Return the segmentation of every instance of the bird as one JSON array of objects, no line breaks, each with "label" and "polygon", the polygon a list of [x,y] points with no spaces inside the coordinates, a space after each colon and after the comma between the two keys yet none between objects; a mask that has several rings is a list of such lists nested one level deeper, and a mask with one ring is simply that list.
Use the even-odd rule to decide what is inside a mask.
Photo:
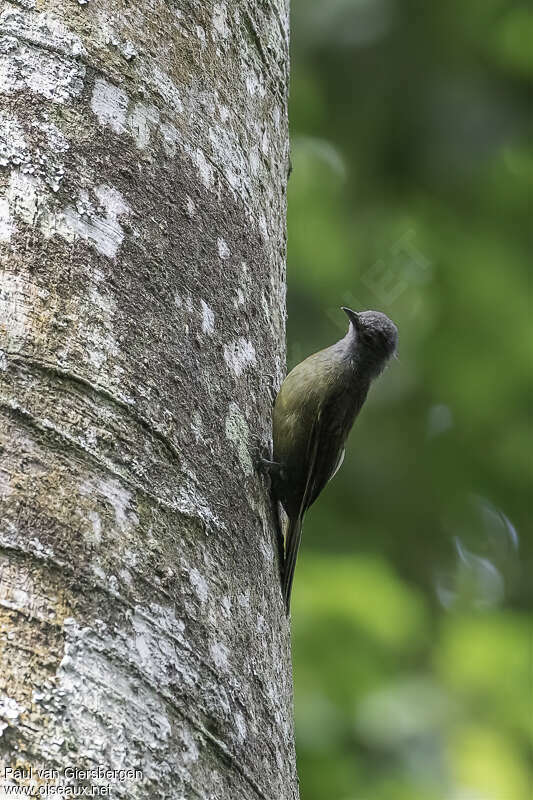
[{"label": "bird", "polygon": [[385,314],[378,311],[355,311],[342,305],[349,321],[347,334],[333,345],[311,355],[292,369],[283,382],[274,403],[272,430],[272,461],[261,459],[262,465],[269,473],[274,497],[282,506],[288,518],[285,534],[282,540],[282,594],[286,612],[289,617],[291,591],[305,513],[340,467],[344,458],[346,439],[364,403],[372,381],[380,375],[390,358],[397,353],[398,328]]}]

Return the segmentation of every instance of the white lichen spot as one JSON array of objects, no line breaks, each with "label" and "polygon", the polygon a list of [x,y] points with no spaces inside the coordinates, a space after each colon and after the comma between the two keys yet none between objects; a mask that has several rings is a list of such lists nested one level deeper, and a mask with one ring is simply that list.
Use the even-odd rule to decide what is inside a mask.
[{"label": "white lichen spot", "polygon": [[126,130],[126,117],[128,105],[128,94],[116,86],[102,79],[97,79],[94,86],[91,101],[91,108],[102,126],[108,125],[118,134],[123,134]]},{"label": "white lichen spot", "polygon": [[180,753],[181,759],[185,765],[192,764],[198,760],[200,752],[196,742],[194,736],[189,729],[186,727],[182,729],[181,734],[183,746]]},{"label": "white lichen spot", "polygon": [[[161,768],[163,761],[159,755],[166,752],[166,741],[172,732],[165,703],[158,693],[158,688],[168,682],[170,662],[165,644],[176,662],[176,651],[169,643],[168,636],[154,625],[157,612],[147,609],[141,622],[145,627],[140,632],[142,657],[137,650],[137,616],[112,633],[102,621],[94,619],[89,626],[72,618],[64,620],[64,651],[51,690],[53,703],[64,702],[73,714],[69,727],[70,734],[79,742],[88,729],[91,733],[90,742],[84,751],[93,763],[104,763],[109,757],[109,741],[113,740],[115,757],[122,762],[127,757],[124,744],[140,733],[146,754],[157,753],[157,757],[146,756],[143,767],[148,775]],[[94,724],[94,708],[106,710],[106,725]],[[139,674],[132,680],[130,663],[134,656]],[[150,657],[142,660],[147,649]]]},{"label": "white lichen spot", "polygon": [[201,91],[201,90],[197,92],[196,97],[197,102],[201,107],[205,113],[205,116],[213,117],[215,115],[216,107],[216,98],[218,94],[216,91],[214,93],[210,91]]},{"label": "white lichen spot", "polygon": [[90,511],[87,515],[88,519],[91,524],[89,530],[85,533],[84,538],[87,543],[97,547],[101,542],[101,535],[102,527],[100,515],[95,511]]},{"label": "white lichen spot", "polygon": [[138,519],[135,513],[130,510],[131,501],[132,497],[130,492],[124,488],[122,484],[116,479],[106,479],[98,482],[97,487],[98,492],[104,497],[113,509],[116,523],[121,532],[125,532],[138,524]]},{"label": "white lichen spot", "polygon": [[230,250],[228,245],[225,240],[220,236],[217,240],[217,246],[219,257],[224,260],[228,259],[230,256]]},{"label": "white lichen spot", "polygon": [[17,217],[27,224],[32,225],[36,224],[38,213],[38,207],[41,203],[41,193],[45,188],[43,182],[36,178],[28,174],[23,174],[18,171],[15,171],[10,174],[9,183],[5,195],[9,209],[10,219]]},{"label": "white lichen spot", "polygon": [[[181,309],[188,312],[193,312],[193,307],[192,298],[188,295],[183,297],[176,291],[174,294],[174,302],[177,308]],[[188,333],[189,329],[189,325],[185,325],[186,332]]]},{"label": "white lichen spot", "polygon": [[225,3],[216,3],[214,7],[212,20],[214,28],[222,38],[226,38],[230,35],[230,30],[227,23],[227,8]]},{"label": "white lichen spot", "polygon": [[137,567],[139,556],[138,558],[138,554],[130,549],[125,549],[123,555],[123,559],[126,564],[133,569]]},{"label": "white lichen spot", "polygon": [[240,712],[235,712],[235,723],[238,737],[241,742],[244,742],[247,736],[247,728],[246,723],[244,717]]},{"label": "white lichen spot", "polygon": [[245,298],[243,290],[239,287],[236,291],[236,296],[234,299],[234,306],[237,307],[244,304]]},{"label": "white lichen spot", "polygon": [[0,242],[9,242],[16,229],[13,224],[10,213],[9,203],[7,197],[0,197]]},{"label": "white lichen spot", "polygon": [[262,236],[265,241],[267,241],[269,237],[268,236],[268,228],[266,218],[262,210],[259,215],[259,229]]},{"label": "white lichen spot", "polygon": [[273,324],[272,316],[271,312],[266,296],[264,292],[262,292],[261,297],[261,305],[266,318],[269,322],[271,326],[272,330],[275,330],[275,326]]},{"label": "white lichen spot", "polygon": [[0,695],[0,735],[2,735],[4,730],[9,726],[11,727],[16,724],[19,717],[26,709],[7,695]]},{"label": "white lichen spot", "polygon": [[247,422],[236,403],[230,403],[229,410],[225,422],[225,432],[227,437],[235,447],[238,458],[245,474],[249,475],[253,473],[253,466],[249,451],[249,428]]},{"label": "white lichen spot", "polygon": [[[92,305],[98,309],[98,313],[91,316],[90,321],[86,323],[81,333],[86,342],[89,361],[94,366],[95,370],[99,370],[105,365],[111,362],[116,374],[120,377],[122,369],[116,360],[120,350],[114,334],[114,317],[116,310],[116,303],[111,293],[106,290],[105,283],[101,288],[99,284],[99,272],[95,271],[95,283],[90,289],[89,298]],[[89,429],[85,436],[85,440],[90,447],[94,442],[95,434]]]},{"label": "white lichen spot", "polygon": [[208,590],[208,585],[204,577],[200,574],[196,568],[191,568],[189,572],[189,579],[194,591],[198,598],[202,603],[206,602],[209,593]]},{"label": "white lichen spot", "polygon": [[32,124],[32,126],[44,132],[46,137],[47,143],[51,150],[56,153],[66,153],[69,149],[69,143],[62,132],[54,123],[42,121],[37,121]]},{"label": "white lichen spot", "polygon": [[175,112],[181,113],[184,109],[179,90],[167,74],[161,71],[158,67],[154,67],[152,71],[152,84],[155,90],[163,99],[166,105]]},{"label": "white lichen spot", "polygon": [[106,574],[103,568],[94,560],[91,564],[91,569],[93,574],[105,585],[106,579]]},{"label": "white lichen spot", "polygon": [[220,117],[222,122],[226,123],[230,116],[230,109],[226,106],[222,104],[219,104],[218,108]]},{"label": "white lichen spot", "polygon": [[[4,531],[0,530],[0,541],[3,546],[17,546],[17,527],[11,522],[6,526]],[[10,475],[0,467],[0,500],[3,501],[13,494],[14,490],[11,484]]]},{"label": "white lichen spot", "polygon": [[18,47],[19,43],[17,38],[12,36],[0,36],[0,54],[8,54],[14,52]]},{"label": "white lichen spot", "polygon": [[[58,47],[59,53],[44,49],[43,44],[36,41],[35,45],[25,43],[29,38],[23,24],[22,30],[18,31],[19,38],[12,36],[4,36],[0,41],[0,84],[3,94],[11,94],[26,90],[38,94],[55,103],[65,103],[80,95],[83,89],[83,82],[85,75],[85,66],[72,58],[72,50],[77,51],[77,45],[72,42],[72,49],[67,59],[63,54],[65,47]],[[46,31],[42,30],[42,34],[46,39]]]},{"label": "white lichen spot", "polygon": [[224,347],[224,358],[228,366],[235,376],[238,377],[251,365],[256,363],[256,354],[255,349],[252,343],[242,337]]},{"label": "white lichen spot", "polygon": [[195,152],[193,159],[195,164],[199,171],[201,180],[206,188],[211,189],[214,183],[214,174],[212,166],[207,160],[202,150],[198,148]]},{"label": "white lichen spot", "polygon": [[124,44],[119,48],[121,53],[125,60],[130,61],[138,55],[138,51],[130,40],[126,40]]},{"label": "white lichen spot", "polygon": [[260,542],[260,549],[263,557],[266,563],[270,565],[274,559],[274,551],[270,539],[262,538]]},{"label": "white lichen spot", "polygon": [[133,583],[133,578],[129,570],[123,568],[119,571],[119,575],[122,581],[130,587]]},{"label": "white lichen spot", "polygon": [[167,155],[172,158],[176,155],[178,144],[180,140],[179,134],[176,128],[172,125],[168,123],[162,123],[159,127],[159,131],[161,135],[163,147]]},{"label": "white lichen spot", "polygon": [[228,665],[228,650],[226,646],[221,643],[217,642],[210,646],[210,652],[214,663],[217,668],[222,669],[227,669]]},{"label": "white lichen spot", "polygon": [[34,537],[28,541],[28,550],[34,555],[38,558],[45,560],[48,558],[54,558],[54,552],[52,548],[48,546],[43,544],[37,537]]},{"label": "white lichen spot", "polygon": [[230,596],[224,595],[221,602],[222,609],[226,617],[230,618],[232,610],[232,602]]},{"label": "white lichen spot", "polygon": [[201,441],[202,443],[204,440],[204,429],[202,417],[199,411],[196,410],[193,414],[192,418],[191,429],[194,435],[197,442]]},{"label": "white lichen spot", "polygon": [[142,665],[143,664],[149,661],[151,657],[150,638],[146,634],[146,624],[140,624],[139,618],[135,618],[134,622],[135,628],[135,647]]},{"label": "white lichen spot", "polygon": [[147,106],[141,103],[136,103],[127,121],[129,129],[139,149],[146,149],[150,143],[151,131],[157,128],[160,117],[158,109],[154,105]]},{"label": "white lichen spot", "polygon": [[252,97],[257,95],[262,98],[266,95],[266,91],[261,81],[255,72],[252,72],[246,76],[246,87],[248,92]]},{"label": "white lichen spot", "polygon": [[84,54],[85,50],[78,35],[72,32],[67,28],[59,17],[45,10],[37,12],[28,9],[24,11],[11,3],[6,3],[0,15],[0,30],[5,34],[10,34],[21,39],[29,44],[46,47],[69,56],[78,56]]},{"label": "white lichen spot", "polygon": [[103,184],[95,188],[95,194],[107,216],[111,220],[115,220],[119,215],[130,213],[130,208],[119,191],[112,187]]},{"label": "white lichen spot", "polygon": [[130,208],[119,191],[112,187],[100,184],[94,191],[100,205],[99,209],[94,209],[88,198],[87,192],[81,191],[76,208],[67,205],[63,213],[63,225],[58,225],[57,232],[67,238],[73,238],[77,236],[93,244],[100,253],[110,258],[115,257],[122,243],[124,236],[124,232],[118,220],[120,216],[129,214]]},{"label": "white lichen spot", "polygon": [[187,194],[185,202],[185,212],[190,219],[195,215],[196,211],[196,207],[194,202],[191,197],[190,198]]},{"label": "white lichen spot", "polygon": [[250,152],[250,156],[249,160],[250,164],[250,169],[253,175],[255,175],[259,172],[260,166],[260,159],[258,151],[254,145]]},{"label": "white lichen spot", "polygon": [[6,113],[0,110],[0,166],[4,167],[10,165],[19,166],[23,170],[30,167],[30,155],[22,127],[17,120]]},{"label": "white lichen spot", "polygon": [[202,316],[202,332],[209,335],[212,335],[214,331],[215,317],[214,313],[211,308],[207,305],[203,299],[201,300]]},{"label": "white lichen spot", "polygon": [[196,34],[198,39],[200,40],[202,49],[206,46],[206,34],[204,28],[198,25],[197,25],[195,31],[196,29]]},{"label": "white lichen spot", "polygon": [[3,344],[7,350],[19,350],[27,335],[28,329],[31,300],[27,286],[22,275],[3,269],[0,273],[0,335]]}]

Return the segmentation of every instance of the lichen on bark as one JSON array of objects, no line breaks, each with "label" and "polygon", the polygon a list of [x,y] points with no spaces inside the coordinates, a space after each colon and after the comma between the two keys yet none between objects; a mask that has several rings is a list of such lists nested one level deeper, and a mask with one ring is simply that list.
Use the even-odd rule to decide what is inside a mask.
[{"label": "lichen on bark", "polygon": [[135,798],[288,799],[297,797],[292,724],[289,630],[282,610],[272,509],[267,489],[253,465],[253,437],[269,439],[271,402],[282,377],[284,360],[285,190],[288,167],[287,117],[288,13],[286,0],[142,3],[11,0],[0,11],[0,660],[0,761],[11,769],[140,768],[143,778],[115,782],[113,796]]}]

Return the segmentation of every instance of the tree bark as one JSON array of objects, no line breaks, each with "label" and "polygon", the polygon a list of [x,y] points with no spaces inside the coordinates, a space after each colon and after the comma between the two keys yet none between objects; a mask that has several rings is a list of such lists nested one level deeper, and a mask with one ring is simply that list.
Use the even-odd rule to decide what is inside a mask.
[{"label": "tree bark", "polygon": [[[252,435],[269,441],[271,406],[284,369],[285,191],[288,167],[287,109],[288,1],[121,0],[11,0],[0,13],[0,660],[0,784],[108,786],[114,798],[286,799],[298,797],[292,729],[292,690],[288,625],[283,613],[273,512],[267,486],[254,469]],[[138,770],[137,775],[103,774],[105,770]]]}]

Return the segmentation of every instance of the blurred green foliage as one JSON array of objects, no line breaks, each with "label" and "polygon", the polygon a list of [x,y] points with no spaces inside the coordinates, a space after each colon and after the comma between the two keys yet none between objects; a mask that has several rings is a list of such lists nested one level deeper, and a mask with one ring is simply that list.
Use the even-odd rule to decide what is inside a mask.
[{"label": "blurred green foliage", "polygon": [[532,428],[530,416],[532,347],[530,278],[531,260],[533,17],[529,3],[498,0],[453,0],[447,3],[383,0],[292,0],[291,128],[293,171],[289,185],[288,318],[288,367],[340,337],[347,323],[339,305],[383,310],[400,329],[400,355],[374,387],[351,436],[344,466],[307,516],[293,599],[295,710],[302,800],[531,800],[533,796],[533,624],[531,616],[532,537],[530,533]]}]

